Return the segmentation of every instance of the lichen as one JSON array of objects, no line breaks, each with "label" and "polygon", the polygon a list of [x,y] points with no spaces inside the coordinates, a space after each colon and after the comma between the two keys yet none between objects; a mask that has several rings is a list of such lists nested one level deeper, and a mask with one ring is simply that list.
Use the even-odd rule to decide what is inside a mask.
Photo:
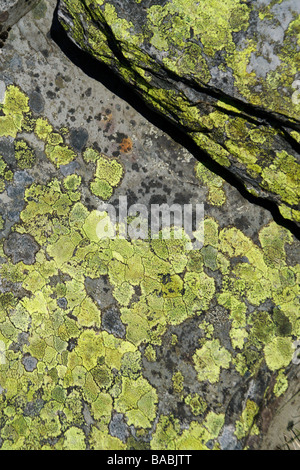
[{"label": "lichen", "polygon": [[[82,179],[76,172],[65,177],[53,177],[45,184],[27,185],[19,222],[13,226],[12,233],[30,236],[39,247],[31,265],[20,261],[14,263],[5,241],[0,244],[0,267],[1,285],[13,286],[10,292],[0,292],[0,341],[5,345],[6,363],[0,365],[0,406],[2,414],[1,437],[2,449],[124,449],[142,445],[157,449],[177,450],[218,448],[217,440],[225,424],[225,415],[219,404],[211,405],[207,395],[225,374],[254,378],[261,364],[272,373],[275,381],[274,394],[281,397],[288,385],[286,370],[292,360],[294,352],[293,342],[300,336],[299,305],[299,265],[288,263],[287,245],[293,246],[294,240],[289,231],[272,221],[260,230],[256,241],[234,226],[220,226],[216,219],[206,216],[204,223],[204,246],[198,250],[189,250],[185,239],[156,239],[136,240],[100,237],[99,224],[107,220],[115,234],[119,228],[105,213],[86,207],[82,195]],[[168,346],[172,353],[181,354],[183,339],[179,328],[192,322],[199,341],[192,347],[187,356],[189,374],[185,374],[184,364],[178,364],[166,373],[170,389],[188,417],[184,427],[172,413],[167,416],[161,413],[161,391],[157,382],[144,373],[146,362],[155,370]],[[124,168],[116,158],[108,158],[91,148],[84,150],[83,159],[94,171],[95,178],[106,182],[113,190],[122,183]],[[259,433],[254,423],[259,410],[255,401],[247,399],[244,410],[237,416],[235,436],[242,441],[250,433]],[[32,131],[45,145],[46,150],[66,147],[64,138],[45,118],[38,118]],[[97,302],[86,285],[93,280],[106,282],[112,304],[102,309],[102,292]],[[125,424],[134,434],[123,439],[112,435],[110,423],[115,413],[123,416]],[[207,185],[223,189],[223,181],[198,165],[196,170]],[[23,104],[22,110],[28,114],[26,95],[17,87],[9,92],[15,92]],[[0,177],[7,183],[8,164],[0,156]],[[214,310],[222,309],[225,328],[213,320]],[[69,157],[55,158],[51,157],[56,166],[69,161]],[[21,138],[16,131],[15,141],[16,151]],[[89,414],[90,433],[83,417]],[[115,314],[113,322],[106,321],[111,311]],[[194,377],[193,389],[189,386],[190,374]],[[10,112],[18,114],[10,102]],[[112,329],[116,324],[121,325],[118,331]],[[5,221],[0,218],[0,230]],[[138,442],[133,436],[143,436]]]},{"label": "lichen", "polygon": [[259,409],[258,405],[252,400],[248,399],[245,407],[241,415],[241,419],[236,422],[236,429],[235,434],[239,440],[244,437],[250,433],[255,434],[259,431],[258,430],[254,423],[254,421]]},{"label": "lichen", "polygon": [[21,139],[16,139],[14,143],[15,151],[15,156],[17,164],[20,169],[25,169],[30,168],[35,164],[36,160],[35,152],[34,151],[28,144],[25,140]]},{"label": "lichen", "polygon": [[205,343],[204,346],[199,349],[197,349],[193,357],[198,378],[199,381],[203,381],[207,380],[212,383],[216,383],[218,381],[221,370],[221,368],[228,369],[230,364],[231,359],[231,355],[225,348],[221,347],[219,340],[215,339]]},{"label": "lichen", "polygon": [[224,180],[216,174],[212,172],[199,162],[196,164],[195,169],[196,176],[200,182],[208,187],[208,202],[213,205],[222,206],[226,201],[226,197],[225,193],[223,189]]},{"label": "lichen", "polygon": [[272,339],[272,341],[265,346],[264,350],[266,362],[268,366],[272,371],[284,368],[290,363],[293,356],[293,350],[291,338],[277,337]]},{"label": "lichen", "polygon": [[26,115],[30,110],[28,103],[29,99],[20,89],[20,88],[14,85],[7,86],[2,107],[3,114],[0,118],[0,136],[10,136],[14,138],[16,137],[17,133],[21,131],[24,124]]},{"label": "lichen", "polygon": [[124,169],[120,162],[116,159],[110,159],[106,157],[95,152],[92,148],[88,148],[84,153],[84,157],[86,161],[90,161],[97,162],[94,180],[91,182],[90,186],[91,192],[100,198],[104,200],[108,200],[112,195],[115,187],[119,185],[123,177],[124,173]]}]

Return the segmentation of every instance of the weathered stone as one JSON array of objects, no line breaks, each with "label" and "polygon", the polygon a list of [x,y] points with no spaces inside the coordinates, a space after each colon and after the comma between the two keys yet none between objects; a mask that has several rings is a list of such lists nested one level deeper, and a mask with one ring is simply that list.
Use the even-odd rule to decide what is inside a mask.
[{"label": "weathered stone", "polygon": [[248,191],[257,196],[269,199],[277,204],[282,216],[300,224],[300,120],[300,77],[299,42],[298,38],[300,5],[297,0],[269,1],[253,1],[233,0],[227,1],[163,0],[138,2],[134,0],[61,0],[58,13],[60,21],[70,38],[82,49],[107,64],[142,95],[146,102],[179,126],[213,159],[230,171],[243,182]]},{"label": "weathered stone", "polygon": [[7,39],[6,31],[10,28],[16,23],[37,4],[39,0],[0,0],[0,40],[4,41],[3,40]]}]

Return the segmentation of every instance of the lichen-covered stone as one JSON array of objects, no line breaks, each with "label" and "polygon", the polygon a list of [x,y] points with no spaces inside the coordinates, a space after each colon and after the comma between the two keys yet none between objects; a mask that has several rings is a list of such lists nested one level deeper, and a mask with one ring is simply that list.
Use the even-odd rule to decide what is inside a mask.
[{"label": "lichen-covered stone", "polygon": [[[299,114],[300,110],[299,34],[300,8],[297,0],[259,1],[230,0],[225,2],[206,0],[199,2],[194,0],[142,1],[128,0],[121,2],[117,0],[61,0],[58,13],[60,21],[70,38],[81,48],[108,65],[130,84],[144,97],[145,101],[185,130],[188,134],[210,157],[233,173],[242,181],[251,194],[271,200],[277,204],[282,216],[300,224]],[[215,196],[220,200],[222,196],[219,190]]]},{"label": "lichen-covered stone", "polygon": [[[291,232],[274,221],[270,212],[249,202],[230,184],[212,172],[172,139],[153,126],[125,102],[73,65],[49,39],[48,33],[56,0],[42,3],[17,25],[0,56],[0,189],[0,449],[95,450],[151,449],[155,450],[254,449],[260,447],[270,421],[282,402],[299,385],[299,243]],[[204,235],[203,247],[191,251],[187,236],[181,239],[100,237],[103,221],[115,235],[123,228],[103,210],[103,198],[117,208],[120,196],[126,195],[130,204],[141,203],[149,209],[153,203],[205,204]],[[107,183],[108,193],[93,193],[96,180]],[[134,212],[127,219],[129,229],[137,222]],[[285,417],[286,422],[298,412],[296,405]],[[46,47],[54,47],[48,57]]]}]

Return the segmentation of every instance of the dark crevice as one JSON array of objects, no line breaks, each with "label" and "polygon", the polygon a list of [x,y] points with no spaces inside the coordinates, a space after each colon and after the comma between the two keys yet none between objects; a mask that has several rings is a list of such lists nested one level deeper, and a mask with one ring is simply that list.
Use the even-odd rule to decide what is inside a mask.
[{"label": "dark crevice", "polygon": [[247,103],[232,96],[226,94],[225,92],[213,87],[202,86],[198,83],[192,80],[190,81],[184,77],[178,77],[175,73],[161,65],[165,70],[169,77],[175,82],[181,82],[194,89],[199,92],[232,106],[234,106],[242,112],[248,117],[252,118],[256,122],[263,123],[272,127],[280,128],[285,125],[290,127],[295,130],[300,131],[300,122],[283,114],[272,112],[272,114],[265,109]]},{"label": "dark crevice", "polygon": [[[103,21],[101,24],[99,21],[96,21],[95,27],[96,25],[105,35],[107,39],[108,46],[109,46],[114,55],[120,63],[128,67],[130,67],[130,62],[127,60],[118,46],[118,45],[114,40],[114,36],[112,31],[109,25]],[[93,17],[93,9],[90,9],[87,5],[83,4],[83,8],[84,6],[89,12],[92,17]]]},{"label": "dark crevice", "polygon": [[300,154],[300,142],[298,142],[290,135],[289,131],[290,129],[285,128],[281,128],[282,134],[283,132],[284,137],[287,142],[291,147],[294,151]]},{"label": "dark crevice", "polygon": [[[251,203],[262,207],[271,213],[275,222],[289,230],[297,239],[300,239],[299,229],[295,223],[286,219],[282,216],[276,203],[264,198],[251,195],[244,186],[242,182],[230,171],[213,160],[210,156],[200,149],[194,141],[187,135],[182,127],[178,126],[168,118],[160,114],[155,108],[150,105],[137,93],[135,89],[124,81],[113,71],[105,64],[99,61],[86,52],[77,47],[73,41],[68,37],[64,29],[59,22],[56,8],[51,29],[51,36],[54,41],[66,56],[89,77],[102,83],[111,92],[128,103],[140,114],[152,124],[167,134],[175,141],[186,148],[197,160],[204,164],[207,168],[221,177],[228,183],[237,189],[243,197]],[[120,55],[119,48],[117,53]]]}]

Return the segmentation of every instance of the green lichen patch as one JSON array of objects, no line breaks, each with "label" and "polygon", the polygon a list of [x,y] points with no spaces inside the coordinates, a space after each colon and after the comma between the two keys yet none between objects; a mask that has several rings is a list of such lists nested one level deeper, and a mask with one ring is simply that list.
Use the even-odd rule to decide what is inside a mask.
[{"label": "green lichen patch", "polygon": [[10,136],[14,138],[16,137],[17,133],[21,131],[25,123],[25,116],[30,110],[28,103],[29,99],[23,92],[20,88],[14,85],[9,85],[6,89],[4,100],[2,107],[2,111],[3,115],[0,118],[0,136]]},{"label": "green lichen patch", "polygon": [[224,180],[220,177],[213,173],[202,164],[200,162],[196,164],[195,169],[196,176],[201,184],[205,184],[208,188],[209,193],[208,194],[208,202],[213,205],[222,206],[226,201],[226,197],[225,193],[223,189]]},{"label": "green lichen patch", "polygon": [[129,425],[133,424],[137,428],[148,428],[156,415],[157,396],[155,391],[146,380],[140,377],[136,380],[131,380],[125,376],[122,380],[122,392],[116,401],[116,408],[118,412],[126,413]]},{"label": "green lichen patch", "polygon": [[35,164],[36,160],[36,156],[34,151],[24,139],[16,139],[14,142],[15,152],[15,156],[17,164],[20,169],[25,169],[30,168]]},{"label": "green lichen patch", "polygon": [[257,434],[258,430],[254,422],[255,416],[257,415],[259,408],[257,404],[253,400],[248,399],[245,407],[241,415],[241,419],[236,422],[236,429],[235,433],[238,438],[239,439],[246,436],[251,432],[253,434]]},{"label": "green lichen patch", "polygon": [[293,356],[294,351],[292,346],[292,342],[290,338],[276,337],[271,342],[266,345],[264,349],[266,362],[270,370],[276,370],[281,369],[285,367],[290,363]]},{"label": "green lichen patch", "polygon": [[69,147],[65,145],[59,145],[61,144],[56,145],[46,144],[45,147],[45,153],[47,157],[57,168],[62,165],[65,165],[73,161],[77,156],[77,154]]},{"label": "green lichen patch", "polygon": [[6,187],[6,183],[7,181],[11,181],[13,178],[13,172],[10,170],[8,170],[8,166],[1,154],[0,157],[0,193],[4,191]]},{"label": "green lichen patch", "polygon": [[102,180],[98,178],[97,178],[92,182],[91,183],[90,188],[92,193],[100,198],[104,200],[109,200],[111,197],[113,193],[113,189],[111,185],[105,180]]},{"label": "green lichen patch", "polygon": [[220,344],[218,340],[211,340],[206,343],[203,347],[197,350],[193,357],[195,364],[195,368],[197,372],[199,381],[203,381],[208,380],[212,383],[216,383],[218,381],[221,369],[221,368],[228,369],[231,361],[231,356],[229,352],[224,348]]},{"label": "green lichen patch", "polygon": [[84,151],[83,156],[84,159],[87,163],[92,162],[96,162],[100,156],[100,155],[97,151],[92,148],[88,148]]},{"label": "green lichen patch", "polygon": [[97,165],[95,175],[98,178],[107,181],[111,186],[116,187],[120,182],[123,176],[124,172],[122,165],[115,159],[109,159],[102,156],[97,160]]},{"label": "green lichen patch", "polygon": [[90,186],[91,192],[95,195],[104,200],[108,200],[112,195],[115,187],[119,185],[124,175],[124,171],[123,167],[120,162],[116,159],[110,159],[104,156],[99,154],[91,148],[88,148],[84,153],[84,159],[88,162],[96,162],[96,166],[95,177]]},{"label": "green lichen patch", "polygon": [[[158,357],[155,347],[161,345],[168,329],[210,311],[210,305],[217,288],[214,280],[205,270],[219,272],[222,278],[222,287],[217,298],[219,305],[226,309],[231,326],[229,337],[233,347],[231,351],[222,344],[209,320],[199,319],[199,325],[203,335],[192,357],[193,364],[199,383],[216,384],[224,371],[255,374],[260,361],[265,360],[268,368],[279,375],[274,393],[278,395],[288,386],[282,372],[292,360],[293,350],[292,343],[298,331],[298,317],[293,306],[297,299],[286,292],[294,293],[297,267],[286,267],[285,244],[292,242],[284,229],[281,235],[281,265],[266,264],[263,252],[277,241],[279,227],[273,223],[260,232],[261,246],[256,245],[238,229],[221,229],[213,218],[205,219],[207,229],[205,245],[200,251],[187,251],[179,240],[131,241],[116,238],[103,240],[97,237],[97,227],[102,215],[96,211],[89,212],[80,201],[72,201],[68,196],[78,188],[80,178],[71,174],[61,182],[54,180],[44,186],[34,184],[27,188],[25,195],[26,205],[21,214],[21,221],[14,229],[21,233],[31,233],[43,248],[37,253],[34,264],[25,266],[22,262],[14,266],[7,258],[1,266],[1,279],[21,282],[27,294],[19,300],[12,293],[0,296],[0,337],[8,346],[18,341],[18,335],[25,332],[29,335],[21,350],[16,353],[23,366],[11,376],[8,368],[0,371],[0,383],[12,405],[18,395],[31,402],[39,389],[46,404],[41,413],[44,428],[35,430],[36,435],[58,436],[64,433],[64,439],[54,448],[85,448],[87,440],[92,448],[126,448],[126,444],[108,433],[113,408],[126,417],[126,422],[140,432],[149,432],[157,416],[158,393],[144,376],[140,346],[147,345],[143,354],[149,363],[156,364]],[[216,439],[222,431],[225,415],[211,409],[204,396],[187,392],[184,372],[178,369],[173,372],[171,383],[175,394],[202,423],[190,421],[189,429],[181,429],[179,422],[171,417],[160,417],[150,442],[153,449],[206,449],[208,441]],[[125,331],[125,337],[121,339],[103,329],[101,308],[85,291],[85,278],[100,279],[104,275],[108,277]],[[248,316],[248,306],[244,296],[250,292],[249,300],[284,297],[279,310],[275,308],[272,316],[266,312],[255,312]],[[242,440],[250,431],[257,432],[253,425],[258,409],[248,403],[236,424],[236,436]],[[249,283],[249,267],[261,279],[272,276],[274,280],[272,291],[263,292]],[[95,424],[89,437],[84,439],[82,432],[82,399],[88,407]],[[14,447],[30,446],[32,436],[20,421]],[[10,424],[7,420],[1,433],[6,448],[11,448],[10,441],[6,439]],[[32,385],[29,395],[17,385],[30,379],[26,374],[30,374]],[[215,249],[228,261],[225,269],[215,256]],[[230,260],[243,254],[249,259],[247,264],[244,259],[231,265]],[[67,390],[76,389],[77,398],[71,399]],[[173,347],[178,348],[178,338],[173,335]],[[25,431],[24,444],[18,440]],[[16,420],[22,416],[17,411]],[[10,353],[7,360],[12,364]],[[136,297],[137,287],[141,293]]]},{"label": "green lichen patch", "polygon": [[71,192],[78,190],[79,187],[81,183],[81,177],[75,174],[67,176],[64,180],[64,187],[69,191],[73,191]]},{"label": "green lichen patch", "polygon": [[47,141],[49,135],[52,133],[53,129],[52,125],[49,123],[47,119],[39,117],[36,121],[35,127],[34,131],[36,135],[40,140]]}]

